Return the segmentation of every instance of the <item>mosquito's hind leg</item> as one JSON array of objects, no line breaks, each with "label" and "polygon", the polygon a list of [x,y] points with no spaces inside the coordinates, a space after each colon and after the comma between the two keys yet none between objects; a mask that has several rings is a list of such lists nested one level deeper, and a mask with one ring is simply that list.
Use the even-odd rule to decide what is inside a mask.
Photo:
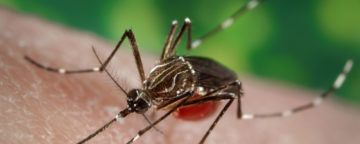
[{"label": "mosquito's hind leg", "polygon": [[322,103],[325,98],[326,98],[339,88],[340,88],[345,80],[347,75],[350,71],[352,67],[353,63],[353,61],[352,60],[348,60],[345,65],[343,70],[338,76],[331,87],[320,95],[321,96],[316,97],[312,102],[299,106],[286,110],[280,112],[276,112],[263,114],[244,114],[242,115],[242,119],[247,119],[264,118],[281,117],[285,117],[290,116],[299,112],[310,109]]},{"label": "mosquito's hind leg", "polygon": [[191,47],[191,49],[193,49],[199,46],[202,42],[211,37],[220,31],[229,27],[233,24],[235,20],[236,20],[242,15],[247,12],[256,7],[260,4],[266,0],[251,0],[246,4],[244,5],[239,9],[231,16],[225,20],[216,27],[209,32],[204,35],[198,39],[192,42]]}]

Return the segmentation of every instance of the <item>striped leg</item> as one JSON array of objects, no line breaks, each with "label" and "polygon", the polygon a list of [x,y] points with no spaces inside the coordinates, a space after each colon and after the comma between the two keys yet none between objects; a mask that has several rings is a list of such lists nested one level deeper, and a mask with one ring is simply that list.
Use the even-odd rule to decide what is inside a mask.
[{"label": "striped leg", "polygon": [[165,43],[162,54],[160,58],[160,60],[161,60],[165,59],[169,51],[170,47],[171,44],[174,36],[175,32],[176,29],[178,24],[176,20],[175,19],[172,23],[172,25],[169,32],[166,40]]},{"label": "striped leg", "polygon": [[[165,44],[165,47],[162,56],[164,58],[172,56],[174,54],[175,50],[181,39],[186,30],[187,30],[188,33],[187,46],[189,50],[191,47],[191,20],[189,18],[185,18],[184,24],[183,25],[174,42],[169,49],[165,48],[170,44]],[[168,40],[170,36],[171,38],[173,34],[171,34],[172,28],[168,37]],[[173,26],[174,28],[174,23]]]},{"label": "striped leg", "polygon": [[238,10],[230,17],[224,21],[215,28],[203,36],[196,40],[192,42],[191,47],[191,49],[193,49],[197,47],[205,40],[222,30],[227,28],[232,25],[235,20],[239,18],[239,16],[243,15],[243,14],[259,5],[260,4],[266,0],[252,0],[247,3],[247,4],[243,6]]},{"label": "striped leg", "polygon": [[[206,132],[199,143],[199,144],[203,144],[220,119],[221,119],[223,115],[228,109],[236,97],[238,99],[237,114],[238,118],[242,118],[241,101],[240,101],[242,94],[242,87],[240,81],[236,81],[231,83],[214,91],[196,99],[194,99],[185,103],[184,103],[183,107],[184,106],[203,103],[211,101],[227,100],[228,99],[229,100],[218,115]],[[232,90],[232,88],[237,88],[233,91],[227,92],[227,90]]]},{"label": "striped leg", "polygon": [[123,110],[118,113],[115,118],[114,118],[103,126],[97,130],[93,133],[88,136],[77,143],[77,144],[81,144],[85,143],[97,135],[102,132],[115,122],[119,119],[121,119],[125,117],[129,114],[133,112],[134,111],[132,111],[127,108]]},{"label": "striped leg", "polygon": [[143,68],[142,63],[138,49],[138,47],[133,33],[132,30],[126,30],[125,32],[118,43],[117,44],[115,48],[111,53],[110,55],[106,60],[100,67],[96,67],[91,69],[71,70],[67,70],[62,68],[54,68],[45,66],[35,61],[29,57],[27,56],[24,57],[25,59],[26,60],[38,67],[48,71],[54,72],[62,74],[71,74],[78,73],[97,72],[103,72],[106,67],[115,54],[117,50],[118,50],[125,39],[127,37],[129,38],[133,52],[136,62],[138,70],[139,73],[142,81],[146,80],[145,79],[145,76]]},{"label": "striped leg", "polygon": [[[237,116],[238,118],[242,118],[243,113],[242,112],[241,101],[241,97],[243,94],[242,85],[240,81],[239,80],[235,80],[237,81],[232,82],[209,93],[196,99],[194,99],[185,103],[184,106],[189,105],[202,103],[210,101],[215,101],[227,99],[232,99],[237,98]],[[233,89],[231,88],[236,88],[235,91],[232,91],[228,92],[227,90]]]},{"label": "striped leg", "polygon": [[352,67],[353,63],[353,61],[352,60],[348,60],[345,65],[343,70],[338,76],[332,86],[326,91],[319,96],[314,99],[311,103],[306,104],[287,110],[281,112],[277,112],[265,114],[243,114],[241,118],[244,119],[264,118],[279,117],[286,117],[294,114],[314,107],[322,103],[322,101],[339,88],[340,88],[345,80],[347,75],[350,71]]}]

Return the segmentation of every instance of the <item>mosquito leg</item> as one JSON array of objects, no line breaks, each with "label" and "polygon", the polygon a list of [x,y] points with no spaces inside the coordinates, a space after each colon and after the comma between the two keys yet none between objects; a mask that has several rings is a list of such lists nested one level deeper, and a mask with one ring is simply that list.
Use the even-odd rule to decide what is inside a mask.
[{"label": "mosquito leg", "polygon": [[[131,46],[133,51],[133,53],[136,63],[138,71],[139,74],[141,79],[141,83],[143,83],[145,80],[145,75],[142,62],[138,48],[135,37],[131,29],[127,30],[126,30],[125,34],[126,32],[127,35],[130,41]],[[106,64],[106,61],[105,62]]]},{"label": "mosquito leg", "polygon": [[234,99],[234,96],[229,94],[226,94],[222,95],[218,95],[205,97],[192,100],[187,102],[183,104],[183,106],[187,106],[196,104],[200,104],[212,101],[217,101],[221,100]]},{"label": "mosquito leg", "polygon": [[95,136],[103,131],[116,121],[116,118],[113,118],[112,120],[107,123],[102,127],[100,128],[92,134],[87,137],[76,144],[82,144],[88,141],[92,138],[95,137]]},{"label": "mosquito leg", "polygon": [[[206,95],[201,97],[187,102],[182,105],[184,106],[196,104],[199,104],[211,101],[217,101],[222,100],[229,99],[229,101],[224,107],[219,114],[215,120],[206,132],[199,143],[199,144],[203,144],[206,139],[215,126],[223,115],[225,113],[236,97],[239,99],[240,99],[242,94],[241,84],[240,81],[237,80],[237,81],[231,83],[218,89],[213,92],[209,93]],[[240,100],[238,102],[238,117],[242,115],[241,109]],[[225,91],[235,87],[237,87],[237,91],[233,92],[227,92]]]},{"label": "mosquito leg", "polygon": [[[191,100],[184,104],[184,106],[189,105],[207,102],[210,101],[216,101],[226,99],[232,99],[237,97],[237,118],[242,118],[241,98],[242,94],[243,95],[241,82],[238,80],[237,80],[233,82],[216,90],[215,91],[204,96],[200,97],[196,99]],[[223,92],[230,89],[235,87],[236,89],[236,91],[232,92],[227,92],[224,94],[221,93]]]},{"label": "mosquito leg", "polygon": [[[203,103],[211,101],[215,101],[229,99],[229,101],[224,107],[219,114],[215,120],[206,132],[199,143],[199,144],[203,144],[206,139],[217,123],[223,115],[227,110],[235,98],[235,96],[231,93],[232,94],[227,94],[211,96],[204,96],[203,98],[199,98],[185,103],[183,106],[191,105],[196,104]],[[241,96],[237,97],[240,98],[240,97]]]},{"label": "mosquito leg", "polygon": [[[216,101],[226,99],[230,99],[238,97],[239,99],[243,95],[242,90],[241,82],[238,80],[235,81],[230,83],[226,85],[216,89],[214,91],[210,92],[203,96],[199,97],[195,99],[190,100],[184,104],[184,106],[201,103],[211,101]],[[225,92],[225,91],[230,89],[235,87],[237,91],[233,92]]]},{"label": "mosquito leg", "polygon": [[127,144],[130,144],[137,140],[138,138],[149,130],[161,121],[165,119],[167,117],[178,108],[184,104],[192,95],[192,93],[188,93],[185,98],[181,100],[178,104],[165,114],[157,120],[143,129],[139,131],[138,131],[137,135],[127,142]]},{"label": "mosquito leg", "polygon": [[241,118],[243,114],[242,111],[241,101],[241,97],[243,94],[242,86],[240,82],[241,81],[236,81],[238,85],[238,89],[237,100],[237,118]]},{"label": "mosquito leg", "polygon": [[90,135],[85,138],[77,143],[78,144],[82,144],[88,141],[106,129],[112,124],[117,121],[117,120],[125,117],[133,111],[130,111],[130,110],[126,108],[126,109],[123,110],[118,113],[115,118],[114,118],[103,126]]},{"label": "mosquito leg", "polygon": [[27,56],[23,57],[29,62],[34,65],[38,67],[39,68],[52,72],[54,72],[62,74],[70,74],[79,73],[96,72],[101,71],[100,67],[96,67],[91,69],[72,70],[68,70],[61,68],[54,68],[45,66],[39,63]]},{"label": "mosquito leg", "polygon": [[161,60],[165,59],[169,51],[170,47],[171,44],[174,36],[175,32],[176,29],[178,24],[176,20],[175,19],[172,23],[172,25],[169,32],[164,46],[163,51],[161,55],[160,60]]},{"label": "mosquito leg", "polygon": [[215,95],[217,95],[222,92],[231,88],[236,87],[236,91],[231,93],[229,93],[229,95],[233,95],[234,98],[237,97],[237,116],[239,119],[241,118],[243,114],[242,112],[241,101],[241,97],[243,94],[242,85],[240,81],[238,80],[237,80],[233,82],[216,90],[211,93],[208,94],[208,96],[204,96],[201,98],[206,99],[207,99],[207,97]]},{"label": "mosquito leg", "polygon": [[231,16],[224,21],[215,28],[198,39],[192,42],[191,47],[191,49],[193,49],[197,47],[205,40],[222,30],[227,28],[232,25],[235,20],[236,20],[242,15],[250,10],[254,8],[266,0],[252,0],[250,1],[239,9]]},{"label": "mosquito leg", "polygon": [[125,32],[118,43],[117,44],[115,48],[111,53],[110,55],[100,67],[97,67],[89,69],[72,70],[68,70],[61,68],[54,68],[45,66],[39,63],[27,56],[24,57],[25,59],[26,60],[38,67],[45,70],[62,74],[70,74],[79,73],[96,72],[103,71],[115,54],[117,50],[118,50],[125,39],[127,37],[129,38],[133,51],[136,62],[141,79],[144,80],[145,78],[144,72],[140,56],[136,42],[135,38],[132,31],[130,30],[126,30]]},{"label": "mosquito leg", "polygon": [[[229,102],[226,104],[217,117],[200,141],[199,144],[203,144],[206,139],[217,123],[223,115],[227,110],[235,98],[237,97],[238,101],[237,112],[238,119],[242,117],[241,103],[242,90],[242,86],[239,80],[236,81],[231,83],[218,89],[211,93],[208,93],[208,94],[197,99],[192,100],[185,103],[184,106],[188,105],[197,104],[203,103],[211,101],[217,101],[227,99],[229,99]],[[229,90],[235,87],[236,89],[236,91],[227,92],[226,90]]]},{"label": "mosquito leg", "polygon": [[184,24],[183,25],[181,29],[174,42],[171,46],[168,53],[165,53],[165,57],[168,57],[173,55],[177,46],[179,43],[182,37],[186,30],[188,31],[188,35],[187,46],[189,50],[191,46],[191,20],[189,18],[185,18]]},{"label": "mosquito leg", "polygon": [[335,91],[340,88],[345,80],[347,75],[350,71],[352,67],[353,63],[353,61],[352,60],[348,60],[345,65],[343,70],[338,76],[332,86],[328,90],[324,92],[319,96],[315,98],[312,102],[296,107],[291,109],[280,112],[277,112],[265,114],[243,114],[241,118],[244,119],[264,118],[281,117],[286,117],[294,114],[314,107],[322,103],[322,101],[330,95]]},{"label": "mosquito leg", "polygon": [[199,144],[203,144],[206,139],[215,126],[223,115],[227,110],[232,103],[234,99],[235,98],[231,99],[228,101],[228,102],[223,108],[219,114],[216,118],[215,120],[209,128],[205,134],[202,138],[200,142],[199,143]]},{"label": "mosquito leg", "polygon": [[168,106],[180,100],[180,99],[184,99],[182,98],[187,97],[187,93],[186,93],[182,95],[181,95],[169,100],[162,103],[156,106],[157,111],[158,110]]}]

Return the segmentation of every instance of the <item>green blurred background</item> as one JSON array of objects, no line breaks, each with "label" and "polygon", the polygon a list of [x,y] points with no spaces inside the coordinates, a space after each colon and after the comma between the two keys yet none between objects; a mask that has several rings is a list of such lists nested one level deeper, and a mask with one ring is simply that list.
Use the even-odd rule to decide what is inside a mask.
[{"label": "green blurred background", "polygon": [[[217,34],[191,53],[191,55],[200,55],[213,58],[234,70],[241,73],[245,73],[268,79],[289,83],[318,90],[326,89],[332,84],[334,79],[341,70],[346,60],[351,58],[355,61],[355,66],[345,84],[336,94],[342,99],[360,106],[359,86],[360,78],[360,0],[299,0],[295,1],[283,0],[269,0],[243,16],[229,28]],[[1,5],[26,13],[32,14],[78,29],[95,33],[116,43],[123,33],[125,29],[132,28],[139,44],[140,50],[160,55],[161,50],[172,20],[177,19],[181,24],[186,16],[192,19],[193,38],[198,38],[213,28],[233,13],[249,0],[227,0],[223,1],[195,0],[183,0],[179,1],[169,0],[158,0],[154,1],[144,0],[61,0],[33,0],[29,1],[21,0],[0,0]],[[184,39],[177,53],[185,54]]]}]

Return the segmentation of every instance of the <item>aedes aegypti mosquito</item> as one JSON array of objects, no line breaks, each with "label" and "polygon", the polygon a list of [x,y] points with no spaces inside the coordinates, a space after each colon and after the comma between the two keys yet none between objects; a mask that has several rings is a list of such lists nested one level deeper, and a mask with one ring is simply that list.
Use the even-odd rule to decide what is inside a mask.
[{"label": "aedes aegypti mosquito", "polygon": [[[138,132],[136,136],[130,139],[127,143],[132,143],[145,133],[174,112],[177,117],[188,120],[200,119],[209,115],[215,110],[217,102],[221,100],[228,100],[223,108],[200,141],[200,144],[204,142],[219,120],[227,110],[234,100],[237,100],[237,117],[240,119],[247,119],[277,117],[285,117],[304,110],[309,109],[319,104],[334,91],[341,87],[345,79],[353,64],[352,60],[348,60],[343,70],[329,89],[316,98],[312,102],[284,111],[265,114],[243,114],[241,107],[241,96],[243,95],[242,84],[237,78],[235,73],[216,62],[208,58],[191,56],[178,56],[174,54],[176,48],[185,32],[187,31],[188,36],[187,43],[187,51],[199,46],[205,40],[221,30],[230,26],[239,16],[255,7],[265,0],[251,0],[218,26],[214,29],[197,40],[191,41],[191,22],[189,18],[185,18],[184,23],[174,41],[173,39],[178,25],[177,21],[173,21],[169,32],[159,61],[146,77],[144,73],[142,62],[134,35],[131,29],[125,31],[125,32],[108,58],[103,63],[93,48],[95,54],[101,65],[102,66],[90,69],[72,70],[58,69],[44,66],[28,57],[24,56],[26,60],[38,67],[49,71],[64,74],[68,74],[105,71],[110,77],[127,96],[127,107],[121,111],[110,121],[96,131],[77,143],[85,143],[118,120],[123,118],[132,113],[144,114],[150,107],[156,106],[156,109],[171,109],[154,122],[150,122],[147,118],[149,125]],[[137,67],[142,83],[142,88],[137,89],[133,89],[127,92],[121,87],[107,71],[106,67],[123,42],[127,37],[130,41]]]}]

